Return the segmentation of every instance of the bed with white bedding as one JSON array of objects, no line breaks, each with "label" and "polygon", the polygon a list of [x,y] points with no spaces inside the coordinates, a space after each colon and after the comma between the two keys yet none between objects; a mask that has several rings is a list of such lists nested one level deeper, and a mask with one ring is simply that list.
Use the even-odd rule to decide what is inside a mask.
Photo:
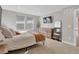
[{"label": "bed with white bedding", "polygon": [[9,38],[4,41],[8,44],[8,49],[9,51],[19,49],[23,48],[34,45],[35,44],[36,44],[35,36],[31,33],[29,32],[25,32],[27,33],[22,33],[21,35],[17,35],[12,38]]}]

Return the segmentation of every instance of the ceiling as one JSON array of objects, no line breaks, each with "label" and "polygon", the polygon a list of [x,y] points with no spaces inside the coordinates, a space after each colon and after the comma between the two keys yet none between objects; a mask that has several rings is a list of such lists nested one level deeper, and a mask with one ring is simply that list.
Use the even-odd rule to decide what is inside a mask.
[{"label": "ceiling", "polygon": [[47,15],[47,14],[55,12],[63,9],[64,8],[68,7],[70,5],[2,5],[2,9],[9,10],[13,11],[20,12],[24,13],[29,14],[40,16]]}]

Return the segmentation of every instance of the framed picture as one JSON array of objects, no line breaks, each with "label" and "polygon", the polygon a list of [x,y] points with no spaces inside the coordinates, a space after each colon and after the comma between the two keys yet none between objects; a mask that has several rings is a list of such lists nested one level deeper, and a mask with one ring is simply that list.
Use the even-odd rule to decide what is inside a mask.
[{"label": "framed picture", "polygon": [[49,17],[44,17],[43,19],[43,23],[53,23],[53,20],[51,16],[47,16]]}]

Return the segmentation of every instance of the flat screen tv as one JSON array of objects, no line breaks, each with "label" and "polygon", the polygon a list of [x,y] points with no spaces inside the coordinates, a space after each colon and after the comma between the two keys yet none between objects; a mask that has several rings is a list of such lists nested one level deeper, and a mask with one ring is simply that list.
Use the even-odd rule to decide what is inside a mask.
[{"label": "flat screen tv", "polygon": [[43,23],[53,23],[53,20],[51,16],[47,16],[49,17],[43,17]]}]

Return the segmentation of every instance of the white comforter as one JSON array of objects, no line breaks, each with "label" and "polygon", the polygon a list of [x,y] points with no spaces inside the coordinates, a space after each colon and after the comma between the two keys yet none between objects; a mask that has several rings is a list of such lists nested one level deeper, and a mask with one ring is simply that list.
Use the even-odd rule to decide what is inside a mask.
[{"label": "white comforter", "polygon": [[6,39],[5,41],[8,45],[8,50],[11,51],[9,50],[14,50],[27,47],[32,45],[36,44],[35,36],[32,34],[28,32],[25,33],[20,35],[17,35],[12,38]]}]

